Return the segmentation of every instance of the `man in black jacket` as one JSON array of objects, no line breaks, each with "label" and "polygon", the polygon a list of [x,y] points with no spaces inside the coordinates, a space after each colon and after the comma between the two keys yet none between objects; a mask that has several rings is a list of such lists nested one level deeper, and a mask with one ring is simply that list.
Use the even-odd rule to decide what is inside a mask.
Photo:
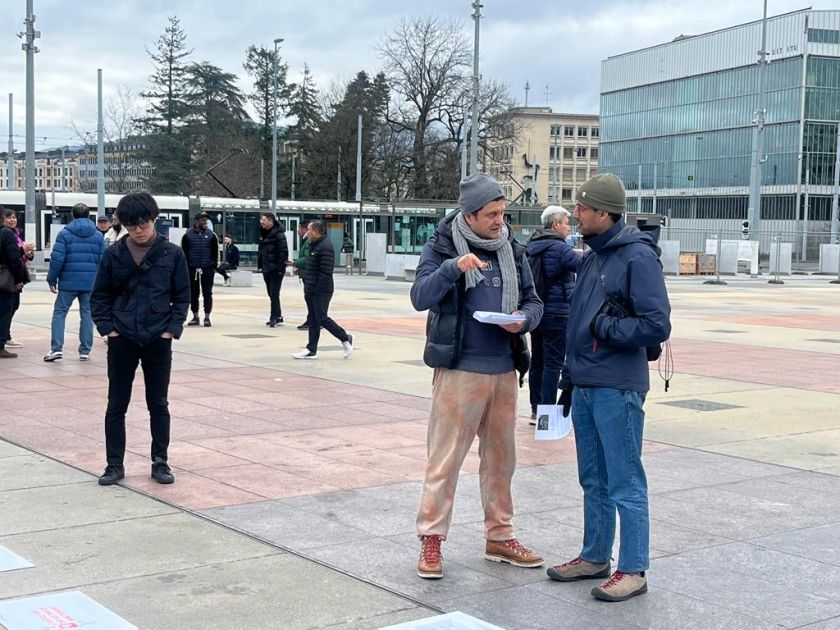
[{"label": "man in black jacket", "polygon": [[199,304],[199,291],[203,297],[204,315],[204,327],[211,327],[210,315],[213,305],[213,280],[218,261],[218,240],[214,232],[208,229],[208,215],[203,212],[196,216],[193,226],[183,237],[181,245],[188,263],[191,296],[190,305],[193,316],[188,325],[197,326],[201,323],[198,316]]},{"label": "man in black jacket", "polygon": [[286,262],[289,256],[284,227],[272,212],[263,212],[260,217],[260,240],[258,246],[258,270],[262,272],[267,293],[270,300],[270,315],[266,325],[272,328],[283,322],[280,293],[285,272]]},{"label": "man in black jacket", "polygon": [[99,266],[91,297],[92,316],[100,334],[108,337],[108,405],[105,418],[107,466],[99,481],[100,485],[112,485],[124,477],[125,419],[136,369],[140,363],[143,369],[147,406],[150,412],[152,477],[161,484],[173,483],[174,479],[166,460],[171,426],[168,408],[168,388],[171,374],[172,340],[181,337],[190,299],[189,279],[185,255],[177,246],[156,235],[153,224],[160,211],[149,193],[131,193],[120,199],[116,213],[128,236],[106,250]]},{"label": "man in black jacket", "polygon": [[21,261],[21,254],[13,230],[4,226],[0,226],[0,264],[6,267],[11,274],[14,284],[13,291],[6,291],[0,290],[0,358],[16,358],[18,354],[7,351],[5,345],[11,339],[10,327],[15,308],[15,297],[22,288],[25,280],[25,269]]},{"label": "man in black jacket", "polygon": [[308,237],[310,245],[309,256],[303,271],[304,295],[309,314],[308,343],[306,348],[291,355],[297,359],[316,359],[321,326],[342,342],[345,360],[353,353],[353,337],[328,316],[328,308],[334,291],[333,276],[335,255],[333,245],[326,237],[326,227],[323,221],[316,220],[309,222]]}]

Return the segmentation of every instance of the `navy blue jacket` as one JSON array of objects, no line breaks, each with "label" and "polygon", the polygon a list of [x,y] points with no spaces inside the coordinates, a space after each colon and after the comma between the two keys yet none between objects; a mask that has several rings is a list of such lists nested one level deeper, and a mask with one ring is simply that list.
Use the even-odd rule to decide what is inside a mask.
[{"label": "navy blue jacket", "polygon": [[[567,333],[567,353],[563,376],[577,386],[607,387],[642,392],[649,391],[649,366],[644,347],[666,341],[671,333],[670,306],[657,247],[652,237],[621,220],[600,235],[585,238],[585,242],[591,249],[585,256],[579,269],[576,287],[572,298]],[[623,314],[608,306],[605,289],[614,302],[622,306]]]},{"label": "navy blue jacket", "polygon": [[199,268],[203,269],[216,268],[218,261],[219,245],[215,233],[208,229],[199,230],[195,227],[191,227],[186,233],[182,239],[181,245],[187,260],[188,266],[195,269]]},{"label": "navy blue jacket", "polygon": [[456,263],[458,255],[453,242],[451,225],[457,210],[441,220],[432,238],[424,245],[410,294],[413,307],[418,310],[429,310],[424,362],[432,368],[441,367],[493,374],[517,369],[521,375],[528,370],[529,357],[524,333],[531,331],[538,325],[542,316],[542,304],[536,294],[523,246],[510,237],[519,274],[520,294],[519,310],[527,317],[520,334],[511,334],[499,326],[479,323],[472,318],[475,310],[501,311],[501,285],[494,287],[492,280],[500,276],[496,253],[471,248],[472,253],[492,264],[492,269],[484,273],[486,281],[469,291],[465,289],[464,273],[459,270]]},{"label": "navy blue jacket", "polygon": [[105,240],[91,219],[84,217],[74,219],[59,232],[52,249],[47,281],[50,286],[58,286],[59,290],[86,292],[92,289],[100,260],[106,248]]},{"label": "navy blue jacket", "polygon": [[541,256],[543,277],[548,289],[544,301],[544,316],[567,317],[569,312],[569,304],[575,285],[574,273],[577,272],[582,260],[582,254],[574,250],[555,231],[540,227],[531,237],[526,247],[527,257]]},{"label": "navy blue jacket", "polygon": [[231,269],[235,269],[239,267],[240,261],[240,252],[238,248],[235,244],[232,243],[226,247],[226,262]]},{"label": "navy blue jacket", "polygon": [[332,295],[334,291],[333,273],[335,264],[334,259],[335,254],[333,245],[328,237],[324,236],[316,240],[310,241],[310,247],[306,264],[301,272],[304,286],[304,294]]},{"label": "navy blue jacket", "polygon": [[142,275],[131,293],[126,296],[121,290],[129,281],[137,267],[127,246],[126,237],[107,249],[99,268],[91,297],[91,313],[100,335],[105,336],[113,330],[140,346],[145,346],[154,341],[165,332],[170,332],[176,340],[181,336],[190,301],[190,282],[186,259],[182,250],[170,242],[164,242],[161,246],[164,250],[154,255],[153,265]]}]

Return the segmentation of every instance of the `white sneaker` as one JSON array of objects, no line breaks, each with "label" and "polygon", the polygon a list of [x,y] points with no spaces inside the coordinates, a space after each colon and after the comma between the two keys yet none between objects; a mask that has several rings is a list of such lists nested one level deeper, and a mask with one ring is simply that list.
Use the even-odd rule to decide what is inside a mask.
[{"label": "white sneaker", "polygon": [[348,340],[343,342],[342,341],[342,345],[344,350],[344,358],[347,359],[352,355],[353,351],[353,335],[348,334]]},{"label": "white sneaker", "polygon": [[63,358],[63,352],[59,351],[52,351],[45,356],[44,356],[43,360],[46,362],[52,362],[59,359]]},{"label": "white sneaker", "polygon": [[82,361],[88,361],[90,358],[90,354],[80,354],[79,356],[79,360]]},{"label": "white sneaker", "polygon": [[20,348],[24,345],[20,342],[16,341],[12,339],[8,339],[5,344],[6,347],[15,348]]},{"label": "white sneaker", "polygon": [[298,352],[292,354],[292,357],[296,359],[304,359],[313,360],[317,359],[317,354],[309,351],[309,350],[305,348]]}]

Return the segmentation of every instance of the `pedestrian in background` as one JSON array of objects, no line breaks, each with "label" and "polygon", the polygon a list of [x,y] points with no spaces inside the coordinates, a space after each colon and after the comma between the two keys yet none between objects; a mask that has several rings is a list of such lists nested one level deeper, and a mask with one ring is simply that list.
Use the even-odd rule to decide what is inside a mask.
[{"label": "pedestrian in background", "polygon": [[127,233],[123,228],[115,212],[111,219],[111,227],[104,235],[107,246],[110,246],[125,237]]},{"label": "pedestrian in background", "polygon": [[[297,228],[297,232],[299,239],[298,255],[292,264],[297,272],[301,282],[304,283],[304,272],[309,254],[310,244],[308,237],[308,221],[301,220],[298,224]],[[310,314],[307,307],[307,315],[303,324],[297,326],[297,330],[308,330],[310,319]]]},{"label": "pedestrian in background", "polygon": [[575,284],[574,275],[580,264],[582,255],[571,248],[566,241],[570,231],[569,222],[570,212],[560,206],[547,206],[541,216],[542,227],[537,229],[528,241],[526,251],[534,280],[536,292],[544,304],[543,316],[538,327],[531,331],[531,365],[529,373],[529,389],[531,409],[531,424],[535,424],[537,405],[555,405],[557,401],[559,380],[565,356],[566,332],[570,301]]},{"label": "pedestrian in background", "polygon": [[150,414],[152,477],[161,484],[174,483],[174,477],[168,464],[168,448],[170,437],[170,418],[168,398],[172,359],[172,338],[180,339],[190,300],[190,289],[187,262],[182,250],[155,232],[155,220],[159,213],[157,202],[147,193],[131,193],[120,199],[116,213],[129,236],[106,250],[98,270],[91,300],[93,316],[100,334],[108,337],[108,404],[105,417],[106,467],[98,482],[102,485],[111,485],[124,478],[125,420],[137,366],[142,366],[147,407]]},{"label": "pedestrian in background", "polygon": [[258,256],[257,267],[262,273],[270,303],[270,315],[266,325],[272,328],[283,323],[280,295],[286,264],[289,257],[288,245],[286,240],[284,226],[280,224],[273,213],[265,212],[260,215],[260,240],[258,246]]},{"label": "pedestrian in background", "polygon": [[[542,315],[542,305],[535,292],[523,246],[516,242],[504,221],[505,201],[501,186],[492,178],[480,172],[460,182],[459,209],[443,219],[423,249],[410,296],[416,310],[429,310],[424,362],[434,369],[432,406],[428,429],[428,457],[416,521],[417,534],[422,544],[416,574],[429,580],[443,577],[441,543],[448,536],[459,472],[476,435],[479,439],[481,501],[484,513],[485,559],[527,568],[542,566],[543,557],[521,544],[513,533],[511,483],[516,464],[515,427],[518,370],[521,384],[528,367],[528,348],[524,334],[537,326]],[[475,310],[522,315],[522,321],[498,325],[480,323],[472,317]]]},{"label": "pedestrian in background", "polygon": [[[8,228],[13,232],[20,255],[20,261],[24,268],[24,276],[23,285],[29,284],[30,278],[27,266],[29,262],[33,260],[34,256],[35,244],[25,242],[22,237],[18,224],[17,217],[15,211],[0,206],[0,215],[3,219],[3,225]],[[12,298],[13,304],[11,318],[18,311],[20,306],[22,293],[22,286],[21,289],[12,292]],[[23,346],[22,342],[12,339],[10,335],[5,344],[5,348],[19,348]]]},{"label": "pedestrian in background", "polygon": [[225,234],[223,239],[224,249],[224,261],[218,266],[217,271],[224,278],[224,286],[230,286],[230,278],[227,272],[238,269],[240,262],[240,253],[238,248],[234,243],[232,238],[229,234]]},{"label": "pedestrian in background", "polygon": [[11,229],[3,225],[0,229],[0,273],[2,273],[4,283],[0,290],[0,359],[10,359],[17,358],[17,354],[7,350],[6,345],[11,337],[10,332],[10,326],[15,307],[15,297],[23,288],[25,276],[25,268],[21,261],[20,252],[14,233]]},{"label": "pedestrian in background", "polygon": [[349,234],[344,231],[342,246],[341,250],[346,274],[353,275],[353,262],[354,246]]},{"label": "pedestrian in background", "polygon": [[342,343],[345,359],[349,358],[353,351],[353,337],[328,316],[329,305],[334,292],[333,276],[335,263],[335,252],[332,244],[326,236],[326,226],[323,221],[315,220],[309,223],[308,234],[310,249],[304,272],[304,295],[309,314],[308,343],[304,349],[291,355],[296,359],[316,359],[321,328],[325,329]]},{"label": "pedestrian in background", "polygon": [[195,218],[193,225],[182,238],[181,246],[187,260],[190,277],[191,305],[192,317],[187,326],[197,326],[201,324],[198,314],[199,308],[199,295],[203,296],[204,318],[203,324],[206,328],[212,326],[210,316],[213,306],[213,281],[219,257],[218,240],[215,234],[208,227],[208,215],[202,211]]},{"label": "pedestrian in background", "polygon": [[51,293],[57,294],[53,309],[51,328],[51,344],[49,353],[44,357],[44,361],[51,362],[62,358],[66,316],[74,300],[78,300],[80,316],[79,343],[79,360],[84,361],[89,360],[93,344],[93,323],[90,304],[91,293],[98,266],[106,247],[103,236],[90,219],[90,209],[84,203],[74,205],[72,212],[73,220],[58,233],[52,249],[47,280]]},{"label": "pedestrian in background", "polygon": [[[588,250],[580,266],[569,312],[566,361],[563,372],[561,401],[564,415],[568,415],[570,406],[574,426],[579,482],[583,490],[584,533],[580,556],[547,570],[550,578],[559,582],[608,578],[590,592],[597,600],[622,601],[647,592],[646,571],[649,565],[649,511],[647,481],[641,457],[644,422],[644,403],[649,384],[647,346],[657,346],[670,336],[670,307],[658,251],[652,236],[624,223],[626,195],[622,182],[612,173],[595,175],[578,189],[573,213]],[[620,543],[617,569],[610,575],[617,511],[620,523]]]},{"label": "pedestrian in background", "polygon": [[105,237],[111,227],[111,222],[107,215],[98,215],[96,222],[96,228],[103,236],[104,239]]}]

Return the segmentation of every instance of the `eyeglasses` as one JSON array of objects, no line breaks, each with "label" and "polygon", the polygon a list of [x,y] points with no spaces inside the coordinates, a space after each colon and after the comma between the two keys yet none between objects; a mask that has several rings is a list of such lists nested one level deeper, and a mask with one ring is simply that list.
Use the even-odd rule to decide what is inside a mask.
[{"label": "eyeglasses", "polygon": [[140,222],[142,223],[125,225],[123,226],[129,231],[142,231],[151,223],[147,222]]},{"label": "eyeglasses", "polygon": [[573,213],[577,212],[579,214],[583,213],[586,210],[592,211],[593,213],[597,211],[597,210],[588,206],[578,203],[576,203],[572,211]]}]

